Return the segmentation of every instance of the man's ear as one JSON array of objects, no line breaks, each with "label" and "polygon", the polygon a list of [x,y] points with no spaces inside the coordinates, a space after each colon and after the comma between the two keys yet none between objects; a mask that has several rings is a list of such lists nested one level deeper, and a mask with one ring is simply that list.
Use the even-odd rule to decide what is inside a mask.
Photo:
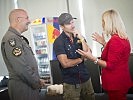
[{"label": "man's ear", "polygon": [[22,22],[20,21],[22,20],[18,17],[16,17],[15,21],[18,23]]}]

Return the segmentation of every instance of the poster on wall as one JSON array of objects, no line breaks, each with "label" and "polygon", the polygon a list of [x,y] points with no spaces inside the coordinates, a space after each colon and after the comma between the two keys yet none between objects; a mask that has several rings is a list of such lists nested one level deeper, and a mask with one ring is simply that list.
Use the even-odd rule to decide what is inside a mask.
[{"label": "poster on wall", "polygon": [[47,22],[46,20],[47,25],[46,23],[48,37],[48,41],[50,46],[50,52],[52,56],[51,57],[52,59],[50,60],[56,60],[56,56],[54,52],[53,51],[53,44],[55,40],[60,34],[60,27],[58,21],[58,17],[50,17],[46,18]]},{"label": "poster on wall", "polygon": [[[38,26],[43,25],[45,30],[44,34],[45,32],[46,34],[45,35],[47,39],[47,43],[49,50],[48,49],[49,55],[49,60],[55,60],[56,58],[55,53],[53,51],[53,44],[55,40],[60,34],[60,27],[58,21],[58,17],[44,17],[40,19],[39,18],[32,21],[31,25],[34,26]],[[37,35],[39,35],[38,33]]]}]

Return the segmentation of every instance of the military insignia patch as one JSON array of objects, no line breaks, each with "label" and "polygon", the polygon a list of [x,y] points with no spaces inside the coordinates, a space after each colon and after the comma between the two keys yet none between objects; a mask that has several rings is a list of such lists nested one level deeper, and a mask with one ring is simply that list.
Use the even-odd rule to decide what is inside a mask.
[{"label": "military insignia patch", "polygon": [[17,44],[16,43],[15,39],[10,39],[9,41],[9,45],[13,47]]},{"label": "military insignia patch", "polygon": [[19,56],[22,54],[22,50],[18,47],[14,48],[12,52],[14,54],[12,55]]}]

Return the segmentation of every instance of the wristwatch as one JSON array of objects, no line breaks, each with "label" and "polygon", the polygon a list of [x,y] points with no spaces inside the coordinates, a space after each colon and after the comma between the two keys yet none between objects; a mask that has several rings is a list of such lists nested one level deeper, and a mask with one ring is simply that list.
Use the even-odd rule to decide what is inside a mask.
[{"label": "wristwatch", "polygon": [[99,59],[97,57],[96,60],[95,59],[94,64],[97,64]]}]

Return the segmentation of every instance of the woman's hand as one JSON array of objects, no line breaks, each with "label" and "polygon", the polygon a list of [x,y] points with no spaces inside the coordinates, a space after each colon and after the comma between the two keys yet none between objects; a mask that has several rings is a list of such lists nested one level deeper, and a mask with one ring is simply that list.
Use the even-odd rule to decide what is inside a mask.
[{"label": "woman's hand", "polygon": [[79,49],[75,51],[77,52],[82,56],[92,61],[96,64],[100,65],[103,69],[104,68],[106,67],[106,61],[99,59],[98,58],[93,56],[90,50],[89,50],[86,52],[82,50]]},{"label": "woman's hand", "polygon": [[77,52],[82,56],[93,61],[95,58],[92,54],[89,48],[87,52],[86,52],[80,49],[76,50],[76,52]]},{"label": "woman's hand", "polygon": [[93,40],[103,45],[104,47],[106,43],[106,41],[105,43],[103,32],[101,37],[97,32],[93,33],[92,36]]}]

